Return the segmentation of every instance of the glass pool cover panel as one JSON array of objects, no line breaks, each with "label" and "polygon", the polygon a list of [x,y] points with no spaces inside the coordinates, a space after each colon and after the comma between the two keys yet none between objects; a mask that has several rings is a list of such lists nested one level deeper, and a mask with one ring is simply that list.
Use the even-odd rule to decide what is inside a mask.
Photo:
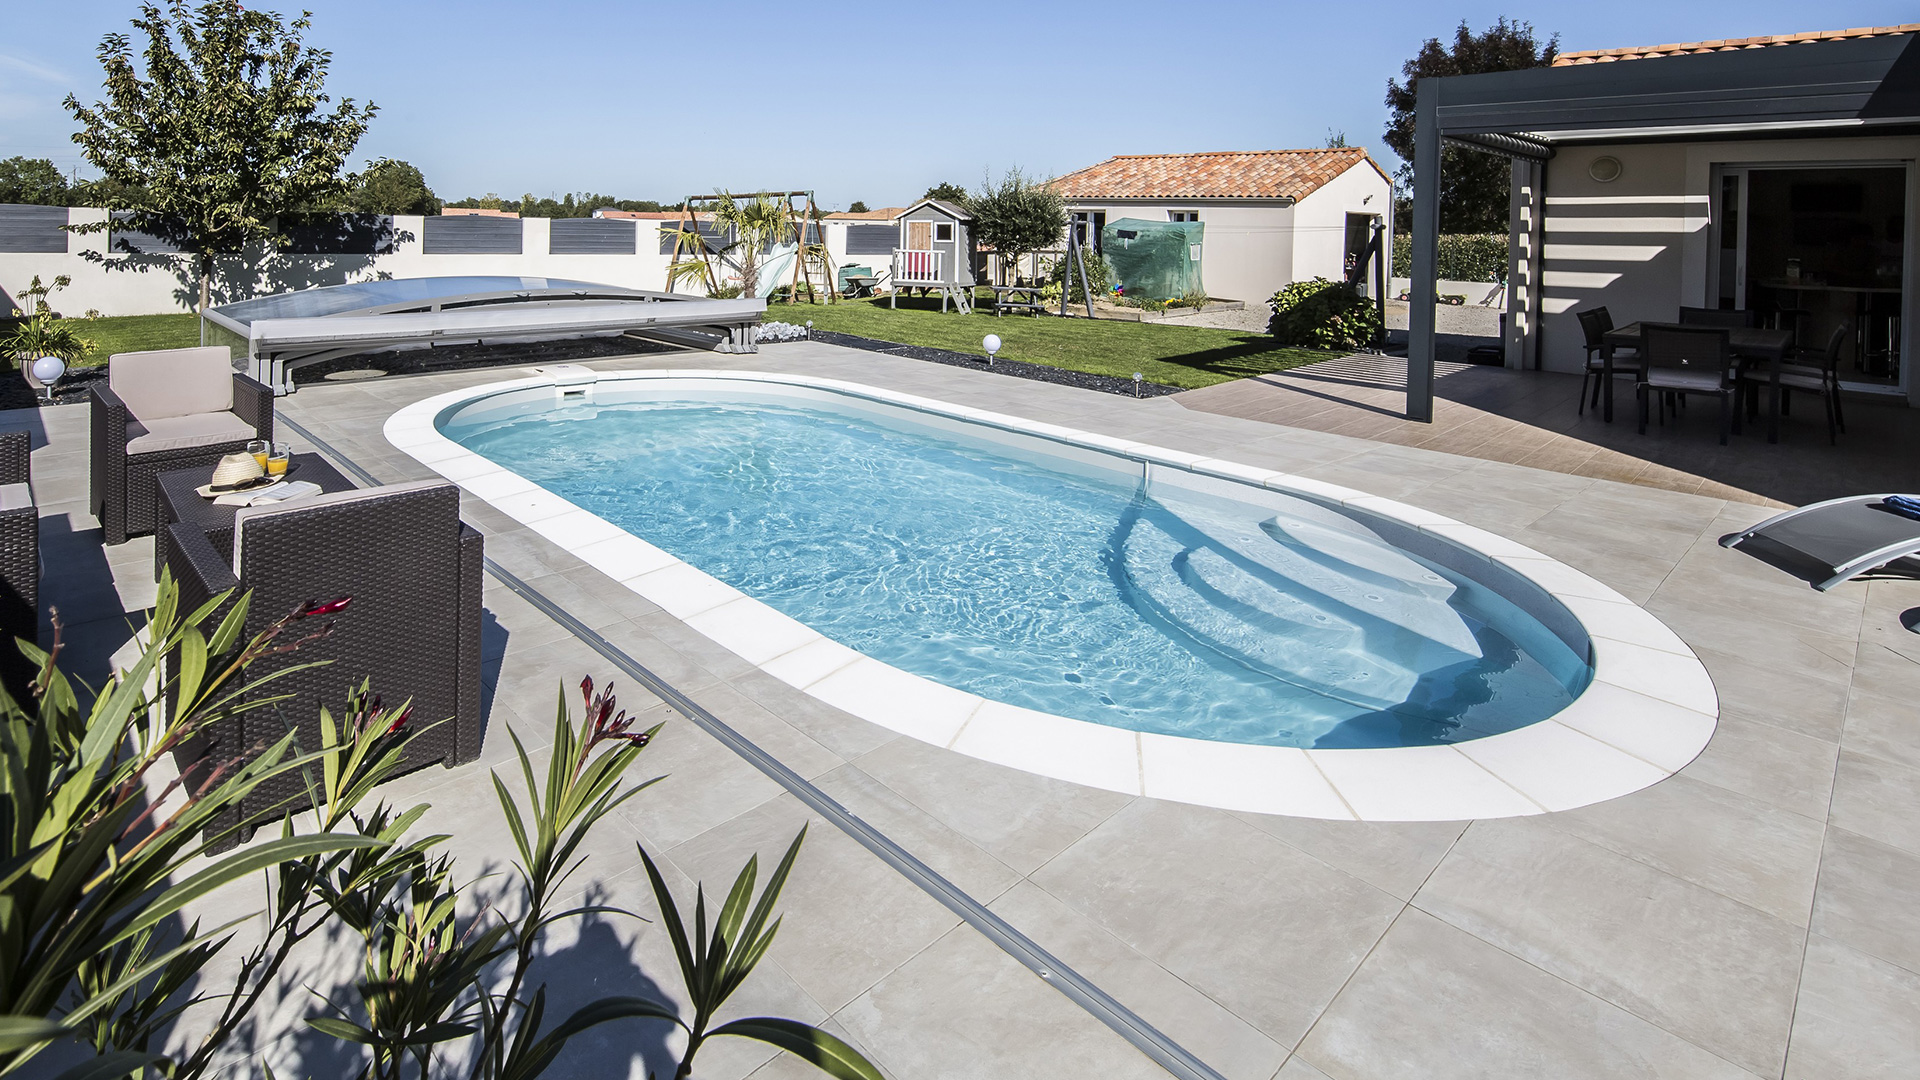
[{"label": "glass pool cover panel", "polygon": [[582,289],[606,292],[631,291],[587,282],[539,277],[491,276],[473,275],[381,280],[323,287],[263,297],[217,306],[214,311],[246,326],[260,319],[319,317],[408,303],[426,303],[476,294]]}]

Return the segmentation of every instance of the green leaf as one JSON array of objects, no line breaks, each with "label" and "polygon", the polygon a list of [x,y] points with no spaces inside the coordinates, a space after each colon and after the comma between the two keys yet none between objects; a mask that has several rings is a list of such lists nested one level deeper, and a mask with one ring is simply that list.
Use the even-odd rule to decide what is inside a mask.
[{"label": "green leaf", "polygon": [[42,1017],[6,1015],[0,1017],[0,1052],[10,1052],[45,1043],[72,1033],[75,1029]]},{"label": "green leaf", "polygon": [[761,1017],[733,1021],[708,1031],[709,1036],[725,1035],[753,1039],[767,1043],[803,1059],[838,1080],[885,1080],[879,1070],[855,1050],[829,1033],[807,1024],[786,1019]]},{"label": "green leaf", "polygon": [[614,997],[597,1000],[581,1008],[537,1041],[524,1048],[517,1047],[514,1058],[499,1080],[528,1080],[541,1074],[564,1047],[570,1038],[597,1025],[620,1019],[664,1019],[684,1029],[686,1025],[674,1010],[663,1004],[638,997]]},{"label": "green leaf", "polygon": [[189,713],[199,697],[201,682],[205,674],[208,656],[207,642],[198,629],[190,625],[183,630],[176,663],[175,690],[180,709]]},{"label": "green leaf", "polygon": [[375,1046],[379,1041],[378,1037],[370,1030],[345,1020],[329,1017],[309,1017],[306,1023],[320,1032],[345,1041]]},{"label": "green leaf", "polygon": [[148,1066],[159,1065],[169,1061],[164,1055],[122,1050],[109,1053],[91,1061],[81,1063],[59,1074],[54,1080],[121,1080],[126,1077],[143,1075]]},{"label": "green leaf", "polygon": [[696,986],[696,967],[684,926],[671,893],[657,867],[641,845],[636,845],[650,880],[663,921],[667,929],[682,971],[683,980],[690,991]]},{"label": "green leaf", "polygon": [[384,847],[385,843],[377,838],[339,834],[319,834],[278,839],[254,846],[224,859],[159,895],[114,936],[98,947],[103,950],[155,925],[187,904],[229,882],[283,862],[350,849]]}]

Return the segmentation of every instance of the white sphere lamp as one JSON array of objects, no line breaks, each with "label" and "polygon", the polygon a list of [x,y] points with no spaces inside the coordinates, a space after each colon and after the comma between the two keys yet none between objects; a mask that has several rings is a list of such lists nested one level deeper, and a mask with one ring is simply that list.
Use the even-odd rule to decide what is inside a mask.
[{"label": "white sphere lamp", "polygon": [[58,356],[43,356],[33,362],[30,369],[34,379],[40,383],[43,389],[44,400],[49,403],[53,400],[53,387],[66,371],[66,363]]},{"label": "white sphere lamp", "polygon": [[987,353],[990,367],[992,366],[995,356],[1002,346],[1002,341],[996,334],[988,334],[983,339],[983,346]]}]

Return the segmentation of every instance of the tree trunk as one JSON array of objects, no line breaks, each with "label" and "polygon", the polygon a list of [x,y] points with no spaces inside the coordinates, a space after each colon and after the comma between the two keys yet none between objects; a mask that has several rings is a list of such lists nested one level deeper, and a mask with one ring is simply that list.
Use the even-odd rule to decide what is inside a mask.
[{"label": "tree trunk", "polygon": [[199,313],[203,316],[210,304],[210,283],[213,270],[213,257],[202,255],[199,260],[199,274],[198,291],[199,295],[198,308]]}]

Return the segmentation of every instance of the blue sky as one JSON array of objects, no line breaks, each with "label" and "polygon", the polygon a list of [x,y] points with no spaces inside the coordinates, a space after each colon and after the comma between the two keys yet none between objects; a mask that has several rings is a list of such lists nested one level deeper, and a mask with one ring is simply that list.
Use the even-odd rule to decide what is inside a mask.
[{"label": "blue sky", "polygon": [[[539,4],[305,0],[315,10],[309,40],[336,54],[329,89],[382,106],[359,155],[399,157],[417,164],[442,198],[590,190],[627,198],[669,199],[719,186],[815,188],[824,206],[900,203],[942,179],[974,187],[988,169],[1058,175],[1120,153],[1320,146],[1331,128],[1394,164],[1380,143],[1384,84],[1427,37],[1448,37],[1461,18],[1480,29],[1503,14],[1529,21],[1569,51],[1913,21],[1912,3],[1848,0],[1816,6],[1782,0],[1731,2],[1488,3],[1376,2],[1000,3],[876,5],[662,4],[552,0]],[[124,29],[137,6],[128,0],[11,4],[0,46],[0,156],[50,157],[66,169],[81,165],[60,100],[70,90],[91,102],[101,82],[94,52],[103,34]],[[923,82],[953,93],[937,97],[900,88]]]}]

